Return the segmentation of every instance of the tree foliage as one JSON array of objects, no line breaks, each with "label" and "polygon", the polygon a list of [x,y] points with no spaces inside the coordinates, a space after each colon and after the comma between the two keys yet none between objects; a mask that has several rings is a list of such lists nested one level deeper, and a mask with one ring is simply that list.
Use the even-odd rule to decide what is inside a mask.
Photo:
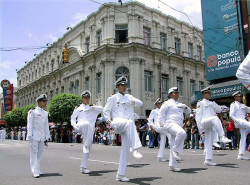
[{"label": "tree foliage", "polygon": [[62,124],[64,122],[70,123],[70,118],[76,106],[80,105],[82,102],[81,97],[78,95],[76,95],[63,93],[61,94],[59,94],[53,97],[50,103],[49,107],[48,111],[49,109],[50,120],[55,123],[60,123]]},{"label": "tree foliage", "polygon": [[9,128],[14,126],[12,122],[11,112],[4,114],[4,117],[3,118],[7,124],[8,129]]}]

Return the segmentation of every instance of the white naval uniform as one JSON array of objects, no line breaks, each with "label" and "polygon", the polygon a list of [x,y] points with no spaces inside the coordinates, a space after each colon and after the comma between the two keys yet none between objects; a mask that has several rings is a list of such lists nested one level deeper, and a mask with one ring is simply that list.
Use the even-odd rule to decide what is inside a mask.
[{"label": "white naval uniform", "polygon": [[25,141],[26,133],[26,131],[22,131],[22,135],[23,141]]},{"label": "white naval uniform", "polygon": [[37,106],[36,108],[31,110],[28,112],[27,121],[27,140],[30,140],[30,165],[32,174],[39,174],[40,172],[40,163],[42,154],[44,147],[44,141],[49,139],[50,137],[49,127],[48,118],[48,112]]},{"label": "white naval uniform", "polygon": [[159,122],[159,116],[158,116],[160,109],[158,108],[156,108],[152,110],[149,116],[149,126],[152,126],[155,131],[159,133],[161,138],[160,140],[160,144],[159,151],[157,157],[160,158],[166,158],[164,157],[164,153],[166,142],[166,137],[167,135],[169,139],[169,134],[165,132],[162,132],[161,129],[163,127],[160,127]]},{"label": "white naval uniform", "polygon": [[244,86],[250,90],[250,51],[249,51],[247,56],[246,57],[240,65],[237,71],[236,75],[237,77]]},{"label": "white naval uniform", "polygon": [[18,131],[18,140],[22,139],[21,138],[21,131]]},{"label": "white naval uniform", "polygon": [[169,133],[170,147],[170,157],[169,166],[172,167],[177,167],[177,162],[175,158],[173,157],[172,152],[176,152],[181,153],[183,149],[184,146],[184,142],[186,138],[186,133],[184,129],[182,128],[183,122],[184,116],[183,118],[183,113],[187,114],[191,114],[191,109],[184,104],[178,102],[173,99],[169,99],[168,101],[164,102],[160,109],[159,114],[159,121],[161,126],[163,123],[163,128],[162,128],[164,132]]},{"label": "white naval uniform", "polygon": [[[137,129],[135,124],[129,124],[130,129],[129,133],[132,134],[131,137],[132,138],[135,140],[131,140],[131,144],[130,149],[131,147],[132,151],[134,151],[141,147],[142,147],[142,145],[138,134]],[[137,121],[139,117],[135,112],[134,114],[134,119],[137,119]]]},{"label": "white naval uniform", "polygon": [[246,142],[247,133],[246,132],[250,127],[250,122],[246,120],[246,114],[249,113],[250,113],[250,107],[248,107],[245,105],[237,101],[234,101],[236,102],[231,103],[230,108],[230,112],[229,114],[233,121],[234,121],[235,127],[240,129],[241,138],[240,140],[239,155],[244,155],[245,152]]},{"label": "white naval uniform", "polygon": [[[121,133],[122,143],[121,151],[118,170],[117,174],[120,175],[124,176],[125,174],[128,161],[129,157],[129,151],[130,147],[133,147],[133,142],[136,141],[135,137],[138,137],[138,134],[132,125],[135,125],[134,120],[134,107],[137,106],[142,106],[143,103],[139,100],[133,97],[132,95],[126,94],[123,95],[119,93],[116,93],[116,94],[108,98],[108,99],[103,112],[104,116],[107,120],[111,120],[111,126],[114,130],[115,133]],[[136,102],[134,103],[136,104],[132,105],[132,101]]]},{"label": "white naval uniform", "polygon": [[204,100],[198,102],[197,105],[196,120],[198,128],[200,133],[205,132],[205,149],[204,149],[206,154],[205,159],[208,160],[212,160],[213,156],[212,148],[215,141],[215,135],[219,134],[217,135],[220,137],[224,136],[225,134],[223,129],[222,124],[216,113],[221,113],[222,109],[222,107],[215,103],[206,99],[202,99]]},{"label": "white naval uniform", "polygon": [[88,163],[88,159],[92,148],[93,139],[93,135],[95,130],[95,125],[97,117],[103,111],[103,107],[99,106],[93,106],[82,104],[77,108],[76,108],[71,116],[71,124],[78,133],[82,135],[83,139],[83,147],[88,147],[89,151],[89,153],[83,153],[82,160],[80,167],[83,168],[87,168]]},{"label": "white naval uniform", "polygon": [[11,138],[13,141],[14,137],[14,131],[11,131]]}]

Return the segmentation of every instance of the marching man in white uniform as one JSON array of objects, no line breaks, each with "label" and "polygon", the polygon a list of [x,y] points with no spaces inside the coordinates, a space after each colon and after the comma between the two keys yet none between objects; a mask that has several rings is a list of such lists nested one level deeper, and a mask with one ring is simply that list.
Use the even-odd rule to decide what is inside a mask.
[{"label": "marching man in white uniform", "polygon": [[131,129],[131,124],[135,125],[134,120],[134,107],[137,106],[142,106],[142,102],[136,98],[131,95],[125,93],[127,86],[127,78],[125,77],[120,77],[115,83],[116,86],[119,92],[112,96],[108,98],[106,105],[105,105],[103,113],[105,118],[109,121],[106,122],[110,123],[111,127],[113,128],[115,133],[120,133],[122,138],[122,144],[120,157],[118,171],[116,176],[116,180],[122,181],[124,182],[129,181],[129,179],[125,177],[126,168],[128,163],[130,147],[132,147],[132,142],[135,141],[136,134],[134,129]]},{"label": "marching man in white uniform", "polygon": [[212,162],[213,156],[213,155],[212,149],[215,138],[214,140],[214,135],[218,133],[219,139],[219,141],[225,143],[231,142],[225,135],[222,125],[222,124],[216,113],[221,113],[222,109],[223,108],[214,102],[208,100],[211,98],[211,94],[210,87],[208,87],[200,91],[203,93],[204,100],[198,102],[197,105],[196,120],[198,128],[200,133],[205,132],[205,158],[204,165],[214,166],[218,164]]},{"label": "marching man in white uniform", "polygon": [[162,132],[161,133],[161,128],[159,124],[159,111],[161,107],[163,102],[162,101],[159,97],[154,104],[156,107],[156,108],[152,110],[149,116],[149,125],[150,129],[152,126],[153,130],[154,130],[160,134],[160,138],[161,138],[160,142],[160,146],[159,151],[157,157],[157,161],[161,162],[165,162],[166,160],[164,156],[164,152],[166,143],[166,133]]},{"label": "marching man in white uniform", "polygon": [[239,67],[236,74],[237,77],[244,86],[249,90],[250,90],[250,50],[248,54]]},{"label": "marching man in white uniform", "polygon": [[234,121],[235,127],[240,129],[240,132],[241,136],[239,150],[238,159],[245,160],[250,160],[250,158],[244,156],[246,145],[247,129],[249,129],[250,127],[250,122],[246,120],[246,114],[249,113],[250,113],[250,107],[248,107],[245,105],[241,103],[242,99],[242,95],[240,91],[238,91],[233,94],[235,100],[230,106],[230,111],[229,115],[232,119]]},{"label": "marching man in white uniform", "polygon": [[88,159],[92,148],[93,139],[93,135],[95,130],[95,125],[97,117],[103,111],[103,107],[99,106],[90,106],[89,104],[91,96],[91,92],[87,90],[81,93],[82,100],[82,104],[77,108],[74,111],[71,117],[71,124],[78,133],[82,135],[83,139],[83,154],[81,163],[80,168],[80,172],[86,174],[90,173],[90,172],[87,168],[88,163]]},{"label": "marching man in white uniform", "polygon": [[191,113],[191,109],[187,106],[184,104],[178,102],[179,94],[177,86],[172,88],[170,88],[168,92],[170,100],[164,102],[160,109],[159,114],[159,121],[160,125],[162,128],[163,132],[169,133],[170,147],[170,158],[169,162],[170,170],[176,172],[180,171],[182,169],[178,168],[177,160],[181,160],[180,155],[179,155],[182,151],[184,146],[184,142],[186,138],[186,133],[184,129],[182,127],[184,118],[183,114],[189,114]]},{"label": "marching man in white uniform", "polygon": [[47,95],[45,94],[41,94],[36,100],[38,104],[38,105],[35,109],[31,109],[28,113],[27,120],[27,140],[29,140],[30,144],[30,166],[32,174],[34,178],[41,177],[39,176],[43,174],[40,170],[40,163],[45,143],[46,145],[50,136],[48,118],[48,112],[42,109],[46,107],[47,103]]}]

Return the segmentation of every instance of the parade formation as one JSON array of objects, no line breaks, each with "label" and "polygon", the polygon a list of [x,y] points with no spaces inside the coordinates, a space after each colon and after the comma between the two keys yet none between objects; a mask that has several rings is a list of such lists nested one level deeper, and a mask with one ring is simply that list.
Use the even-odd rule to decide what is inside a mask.
[{"label": "parade formation", "polygon": [[[29,145],[28,152],[25,156],[29,162],[29,168],[33,181],[45,174],[41,170],[44,149],[49,146],[49,142],[66,143],[80,143],[79,156],[66,156],[72,159],[81,159],[77,163],[81,169],[76,169],[76,175],[82,174],[83,178],[93,173],[92,161],[119,165],[107,172],[116,172],[112,176],[114,183],[123,182],[134,182],[130,177],[129,158],[130,154],[137,160],[144,161],[150,154],[155,159],[155,164],[165,166],[173,176],[184,171],[183,164],[191,158],[185,157],[184,149],[202,149],[202,154],[196,153],[197,164],[207,168],[216,169],[223,166],[221,158],[228,160],[223,154],[218,159],[213,149],[221,149],[238,150],[231,154],[235,163],[250,164],[250,157],[246,153],[247,149],[250,153],[250,109],[249,105],[250,85],[250,55],[249,24],[244,18],[249,2],[229,0],[225,1],[201,1],[203,20],[203,30],[196,29],[187,14],[176,9],[159,0],[158,4],[166,5],[170,9],[186,15],[191,24],[175,20],[175,17],[166,16],[160,11],[146,7],[140,3],[132,1],[124,4],[119,0],[117,4],[113,3],[105,4],[73,28],[67,27],[68,32],[52,44],[47,44],[44,51],[33,60],[20,70],[16,69],[17,75],[17,88],[7,80],[2,80],[3,96],[0,96],[1,104],[0,137],[1,144],[5,145],[5,139],[16,140]],[[106,162],[103,155],[95,150],[95,143],[113,146],[118,146],[113,154],[119,158],[119,162]],[[11,113],[19,110],[23,120],[12,123]],[[158,147],[157,152],[145,152],[142,147],[153,148]],[[55,95],[64,95],[60,103],[55,101]],[[69,106],[61,104],[67,95]],[[141,166],[146,167],[154,162],[149,160]],[[187,163],[197,171],[205,170]],[[105,155],[111,151],[107,146]],[[52,102],[61,108],[51,106]],[[229,43],[229,38],[237,43]],[[66,119],[56,119],[63,115]],[[217,3],[215,11],[212,4]],[[58,110],[54,117],[50,115]],[[168,159],[165,151],[168,147]],[[227,48],[231,44],[234,48]]]},{"label": "parade formation", "polygon": [[[125,176],[128,163],[130,150],[132,151],[135,158],[142,159],[142,154],[137,150],[142,146],[135,125],[135,113],[134,108],[143,104],[140,100],[126,93],[128,79],[123,76],[118,79],[114,84],[117,89],[117,93],[108,98],[107,102],[104,108],[100,106],[90,105],[91,92],[87,90],[81,93],[82,103],[79,107],[76,107],[71,117],[71,124],[76,131],[83,137],[83,152],[82,161],[80,165],[80,172],[86,174],[90,173],[88,166],[88,160],[92,149],[93,137],[97,117],[101,112],[116,134],[120,134],[122,142],[120,157],[116,180],[126,182],[130,180]],[[157,161],[162,162],[166,161],[164,154],[165,145],[167,136],[170,146],[169,167],[171,171],[176,172],[181,171],[177,162],[183,160],[180,156],[184,146],[184,142],[187,136],[185,130],[182,128],[184,117],[189,116],[192,110],[183,103],[178,102],[179,92],[177,87],[173,87],[168,90],[168,100],[163,102],[159,97],[154,104],[156,108],[152,110],[149,119],[149,132],[156,132],[160,134],[161,138],[159,151],[157,157]],[[201,90],[204,99],[200,100],[197,104],[197,109],[195,116],[198,128],[200,133],[205,132],[205,149],[204,147],[205,158],[204,165],[214,166],[218,165],[212,161],[213,157],[212,147],[216,142],[228,143],[232,141],[225,136],[221,121],[216,114],[221,112],[224,106],[220,106],[215,102],[210,101],[211,93],[210,87]],[[46,94],[41,94],[36,100],[38,106],[28,112],[27,121],[27,138],[30,144],[30,167],[33,178],[36,178],[43,174],[40,170],[40,164],[44,147],[47,143],[50,137],[48,119],[48,113],[44,109],[47,104],[47,98]],[[237,159],[246,160],[250,159],[244,155],[246,144],[246,129],[250,128],[250,122],[245,119],[246,114],[250,112],[250,108],[241,103],[242,99],[242,95],[239,90],[231,95],[235,100],[230,106],[230,111],[229,115],[235,123],[235,126],[240,129],[241,136],[239,152]],[[1,139],[3,142],[6,132],[3,128],[1,131]],[[149,142],[149,148],[154,145]],[[22,134],[25,137],[25,130]],[[18,137],[21,133],[19,130]]]}]

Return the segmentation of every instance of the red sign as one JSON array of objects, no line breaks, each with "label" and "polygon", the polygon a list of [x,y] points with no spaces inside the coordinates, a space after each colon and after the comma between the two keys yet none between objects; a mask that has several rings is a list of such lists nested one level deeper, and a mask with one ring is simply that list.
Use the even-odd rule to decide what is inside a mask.
[{"label": "red sign", "polygon": [[13,84],[12,84],[7,88],[3,88],[4,104],[5,111],[11,111],[13,108]]}]

